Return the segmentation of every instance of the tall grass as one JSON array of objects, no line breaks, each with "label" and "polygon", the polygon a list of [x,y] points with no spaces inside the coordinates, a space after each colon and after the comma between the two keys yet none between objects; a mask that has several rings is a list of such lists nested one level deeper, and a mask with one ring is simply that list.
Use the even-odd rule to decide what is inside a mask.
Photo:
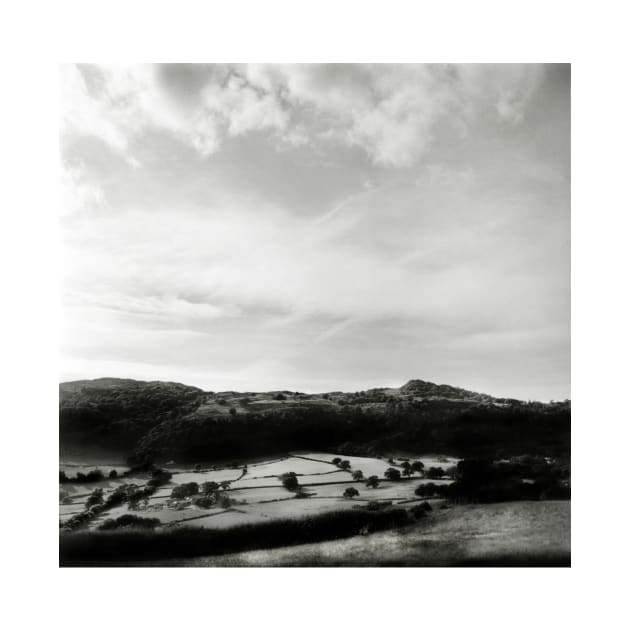
[{"label": "tall grass", "polygon": [[136,529],[92,532],[86,531],[60,533],[60,566],[119,565],[141,560],[175,557],[187,557],[203,555],[216,555],[256,549],[279,547],[349,537],[359,534],[363,530],[376,531],[403,525],[410,520],[406,510],[398,508],[379,512],[370,512],[366,510],[339,511],[293,519],[281,519],[268,522],[240,525],[227,529],[183,528],[153,531],[143,531]]}]

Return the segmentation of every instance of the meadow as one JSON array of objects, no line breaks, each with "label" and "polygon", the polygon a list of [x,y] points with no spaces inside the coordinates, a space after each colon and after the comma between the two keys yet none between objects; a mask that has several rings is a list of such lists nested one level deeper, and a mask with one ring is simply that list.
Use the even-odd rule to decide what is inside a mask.
[{"label": "meadow", "polygon": [[[159,519],[161,528],[183,527],[193,523],[196,527],[229,528],[241,524],[247,524],[347,510],[375,501],[408,504],[422,500],[413,493],[423,475],[415,470],[412,475],[396,480],[386,479],[385,472],[389,467],[403,472],[404,460],[360,457],[346,457],[338,454],[319,452],[299,452],[265,461],[233,463],[230,467],[220,467],[202,463],[194,466],[179,466],[175,463],[162,467],[171,473],[171,480],[158,487],[147,500],[131,507],[126,503],[101,512],[84,526],[95,531],[108,519],[114,519],[129,513]],[[143,489],[151,476],[147,473],[138,473],[111,479],[107,475],[103,480],[91,483],[65,483],[60,485],[60,524],[84,510],[86,500],[95,489],[102,489],[104,500],[119,486],[132,483]],[[230,500],[229,507],[204,508],[194,504],[191,500],[171,501],[171,493],[176,486],[193,482],[201,485],[207,482],[226,484],[222,491]],[[410,461],[422,461],[426,470],[434,466],[445,470],[457,463],[457,459],[430,455],[409,458]],[[301,492],[286,489],[279,477],[290,472],[295,473]],[[372,476],[378,477],[378,487],[366,487],[366,479]],[[353,487],[360,493],[352,498],[344,498],[344,491]],[[342,469],[332,461],[337,458],[348,461],[347,469]],[[451,479],[432,479],[435,484],[449,484]],[[355,480],[357,471],[361,471],[363,480]],[[82,470],[90,467],[83,465]]]}]

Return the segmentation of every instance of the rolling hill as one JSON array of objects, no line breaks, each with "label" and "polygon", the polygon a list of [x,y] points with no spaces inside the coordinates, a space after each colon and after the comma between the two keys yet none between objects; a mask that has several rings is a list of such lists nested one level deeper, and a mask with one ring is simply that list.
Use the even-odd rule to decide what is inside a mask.
[{"label": "rolling hill", "polygon": [[208,392],[178,383],[137,381],[129,379],[102,378],[97,380],[60,383],[59,390],[60,449],[106,448],[137,459],[170,457],[191,458],[234,457],[263,454],[293,449],[333,449],[356,454],[419,449],[425,452],[446,452],[464,455],[484,453],[500,454],[531,452],[568,454],[570,447],[570,403],[532,403],[500,398],[416,379],[398,388],[378,388],[353,393],[333,392],[314,394],[287,391],[255,392]]}]

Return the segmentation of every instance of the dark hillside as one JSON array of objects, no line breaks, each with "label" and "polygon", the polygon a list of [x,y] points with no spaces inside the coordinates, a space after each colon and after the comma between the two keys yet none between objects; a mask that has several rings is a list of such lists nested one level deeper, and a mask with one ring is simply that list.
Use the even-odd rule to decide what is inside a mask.
[{"label": "dark hillside", "polygon": [[173,458],[194,460],[257,455],[297,449],[333,450],[350,454],[378,455],[391,450],[446,453],[463,456],[503,456],[526,453],[568,456],[570,451],[570,402],[546,404],[499,399],[454,387],[413,380],[401,388],[377,389],[353,393],[306,394],[288,391],[263,393],[209,392],[179,384],[108,379],[60,384],[60,444],[79,444],[113,448],[126,455],[133,452],[140,458]]}]

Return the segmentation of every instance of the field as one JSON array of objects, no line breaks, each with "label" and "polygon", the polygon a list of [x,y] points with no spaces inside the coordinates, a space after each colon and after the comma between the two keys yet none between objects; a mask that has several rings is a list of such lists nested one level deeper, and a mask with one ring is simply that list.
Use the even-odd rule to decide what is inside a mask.
[{"label": "field", "polygon": [[[337,540],[216,556],[204,556],[171,562],[179,566],[368,566],[570,566],[570,501],[535,501],[480,505],[463,505],[444,510],[434,510],[429,517],[409,526],[376,533]],[[145,563],[163,566],[169,565],[169,561]]]},{"label": "field", "polygon": [[[191,525],[212,528],[228,528],[238,524],[256,523],[283,518],[293,518],[341,510],[349,510],[358,505],[365,505],[370,501],[381,501],[406,504],[421,500],[413,493],[422,477],[417,472],[408,478],[404,477],[399,481],[390,481],[383,476],[387,468],[394,467],[402,470],[402,460],[394,460],[394,465],[383,459],[345,456],[328,453],[305,453],[299,452],[270,460],[246,463],[241,462],[228,468],[212,467],[182,467],[172,464],[164,467],[172,473],[171,481],[158,489],[145,504],[132,512],[136,515],[159,519],[165,529]],[[193,482],[200,484],[210,481],[231,483],[225,492],[233,504],[226,509],[217,508],[203,509],[184,501],[175,506],[167,504],[172,490],[177,485]],[[86,484],[65,483],[59,486],[66,495],[60,502],[60,523],[83,511],[86,498],[96,488],[103,488],[105,498],[117,487],[124,483],[146,484],[149,476],[142,474]],[[457,459],[428,455],[409,458],[413,461],[422,461],[426,467],[439,466],[445,469],[456,464]],[[130,511],[126,504],[101,513],[86,526],[96,530],[106,519],[119,517]],[[294,472],[306,498],[299,498],[281,484],[279,476],[288,472]],[[360,470],[365,478],[374,475],[379,478],[379,487],[367,488],[364,481],[353,480],[353,473]],[[336,457],[349,460],[349,470],[342,470],[331,461]],[[344,491],[349,487],[357,488],[359,495],[351,499],[343,498]],[[82,462],[81,471],[86,473],[91,467]],[[431,480],[435,483],[450,483],[450,479]],[[71,474],[71,467],[65,469]]]}]

